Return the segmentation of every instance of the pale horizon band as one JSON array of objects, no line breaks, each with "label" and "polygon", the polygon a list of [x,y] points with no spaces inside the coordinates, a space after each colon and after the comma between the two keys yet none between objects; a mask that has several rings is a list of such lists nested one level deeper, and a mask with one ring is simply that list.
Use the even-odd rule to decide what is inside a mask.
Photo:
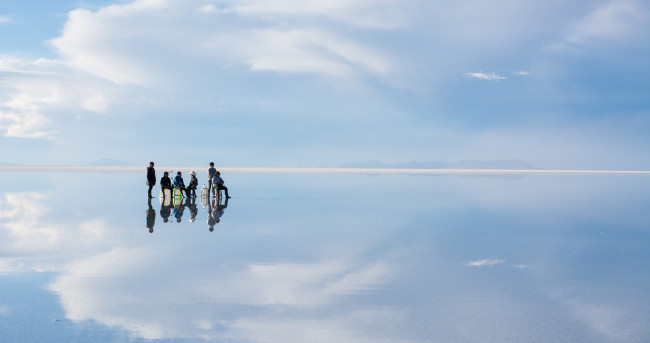
[{"label": "pale horizon band", "polygon": [[[260,173],[264,172],[271,173],[332,173],[371,174],[633,174],[650,175],[650,171],[642,170],[605,170],[549,169],[448,169],[384,168],[329,168],[291,167],[217,167],[220,171],[225,172]],[[33,172],[46,171],[71,171],[126,172],[139,172],[146,171],[146,166],[64,166],[32,165],[0,165],[0,171],[29,171]],[[205,166],[155,166],[159,171],[199,171],[208,168]]]}]

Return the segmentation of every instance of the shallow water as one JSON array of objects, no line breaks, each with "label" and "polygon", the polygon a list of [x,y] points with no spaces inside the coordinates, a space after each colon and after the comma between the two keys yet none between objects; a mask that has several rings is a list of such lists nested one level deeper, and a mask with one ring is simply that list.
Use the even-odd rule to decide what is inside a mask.
[{"label": "shallow water", "polygon": [[[203,207],[200,198],[185,206],[166,208],[157,196],[148,207],[144,172],[1,172],[0,193],[0,330],[4,342],[123,342],[127,341],[228,342],[650,342],[650,178],[642,175],[546,175],[473,177],[448,175],[385,175],[361,174],[231,173],[224,176],[233,198],[213,209],[219,220],[210,231],[210,206]],[[153,233],[146,227],[154,218]]]}]

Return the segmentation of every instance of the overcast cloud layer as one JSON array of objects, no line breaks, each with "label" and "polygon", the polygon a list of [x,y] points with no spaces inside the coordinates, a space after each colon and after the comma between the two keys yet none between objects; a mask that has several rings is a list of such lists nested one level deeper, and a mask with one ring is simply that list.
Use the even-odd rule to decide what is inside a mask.
[{"label": "overcast cloud layer", "polygon": [[630,0],[562,2],[503,1],[402,1],[376,0],[330,1],[207,1],[140,0],[104,5],[65,3],[45,14],[32,10],[34,3],[0,5],[0,162],[32,164],[81,164],[109,156],[138,165],[152,160],[166,164],[202,164],[209,159],[228,166],[335,166],[348,162],[377,159],[385,162],[517,158],[543,168],[649,169],[650,95],[650,9],[647,2]]}]

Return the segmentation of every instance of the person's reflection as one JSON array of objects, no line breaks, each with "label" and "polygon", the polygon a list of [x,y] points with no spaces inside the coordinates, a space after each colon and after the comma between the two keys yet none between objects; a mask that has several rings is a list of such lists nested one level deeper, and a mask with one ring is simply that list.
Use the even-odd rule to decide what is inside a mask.
[{"label": "person's reflection", "polygon": [[205,209],[208,204],[209,206],[209,197],[206,191],[205,194],[202,190],[201,197],[201,204],[204,209]]},{"label": "person's reflection", "polygon": [[168,223],[169,222],[169,218],[171,214],[171,201],[170,197],[165,197],[161,202],[160,214],[163,219],[164,223]]},{"label": "person's reflection", "polygon": [[228,198],[225,198],[224,204],[221,204],[221,198],[213,201],[213,203],[211,207],[211,211],[209,211],[208,222],[210,232],[214,231],[214,225],[218,224],[222,215],[224,214],[224,209],[227,208],[228,202]]},{"label": "person's reflection", "polygon": [[186,204],[190,211],[190,215],[189,222],[194,222],[198,213],[198,208],[196,204],[196,198],[194,197],[188,197],[187,201],[186,199]]},{"label": "person's reflection", "polygon": [[146,211],[146,221],[147,227],[150,233],[153,233],[154,229],[156,213],[155,209],[152,206],[151,201],[151,197],[149,197],[148,200],[148,208]]},{"label": "person's reflection", "polygon": [[179,223],[181,222],[184,210],[185,210],[186,204],[184,203],[179,199],[179,201],[175,201],[173,212],[174,212],[174,216],[176,219],[177,223]]},{"label": "person's reflection", "polygon": [[207,211],[208,213],[207,223],[209,227],[209,231],[211,232],[214,231],[214,224],[215,226],[217,222],[216,221],[212,214],[212,200],[210,199],[207,200],[209,210]]}]

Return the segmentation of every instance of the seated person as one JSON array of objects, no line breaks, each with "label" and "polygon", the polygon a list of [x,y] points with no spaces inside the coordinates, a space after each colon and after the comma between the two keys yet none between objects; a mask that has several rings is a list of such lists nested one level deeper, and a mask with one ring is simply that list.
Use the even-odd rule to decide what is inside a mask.
[{"label": "seated person", "polygon": [[187,188],[187,196],[190,197],[190,193],[192,193],[193,196],[196,197],[196,190],[198,186],[198,179],[196,178],[196,174],[193,170],[190,174],[191,175],[191,179],[189,184]]},{"label": "seated person", "polygon": [[172,194],[172,187],[171,180],[168,175],[169,175],[168,172],[164,172],[164,176],[163,176],[160,181],[161,189],[164,198],[165,194],[165,189],[169,189],[170,190],[170,194]]},{"label": "seated person", "polygon": [[177,186],[181,191],[181,194],[183,191],[187,191],[186,187],[185,187],[183,179],[181,175],[181,171],[177,172],[177,176],[174,178],[174,182],[173,185],[176,189]]},{"label": "seated person", "polygon": [[228,189],[224,184],[224,180],[220,177],[221,173],[217,171],[215,176],[212,181],[215,195],[218,191],[223,189],[225,192],[226,198],[231,198],[228,194]]}]

